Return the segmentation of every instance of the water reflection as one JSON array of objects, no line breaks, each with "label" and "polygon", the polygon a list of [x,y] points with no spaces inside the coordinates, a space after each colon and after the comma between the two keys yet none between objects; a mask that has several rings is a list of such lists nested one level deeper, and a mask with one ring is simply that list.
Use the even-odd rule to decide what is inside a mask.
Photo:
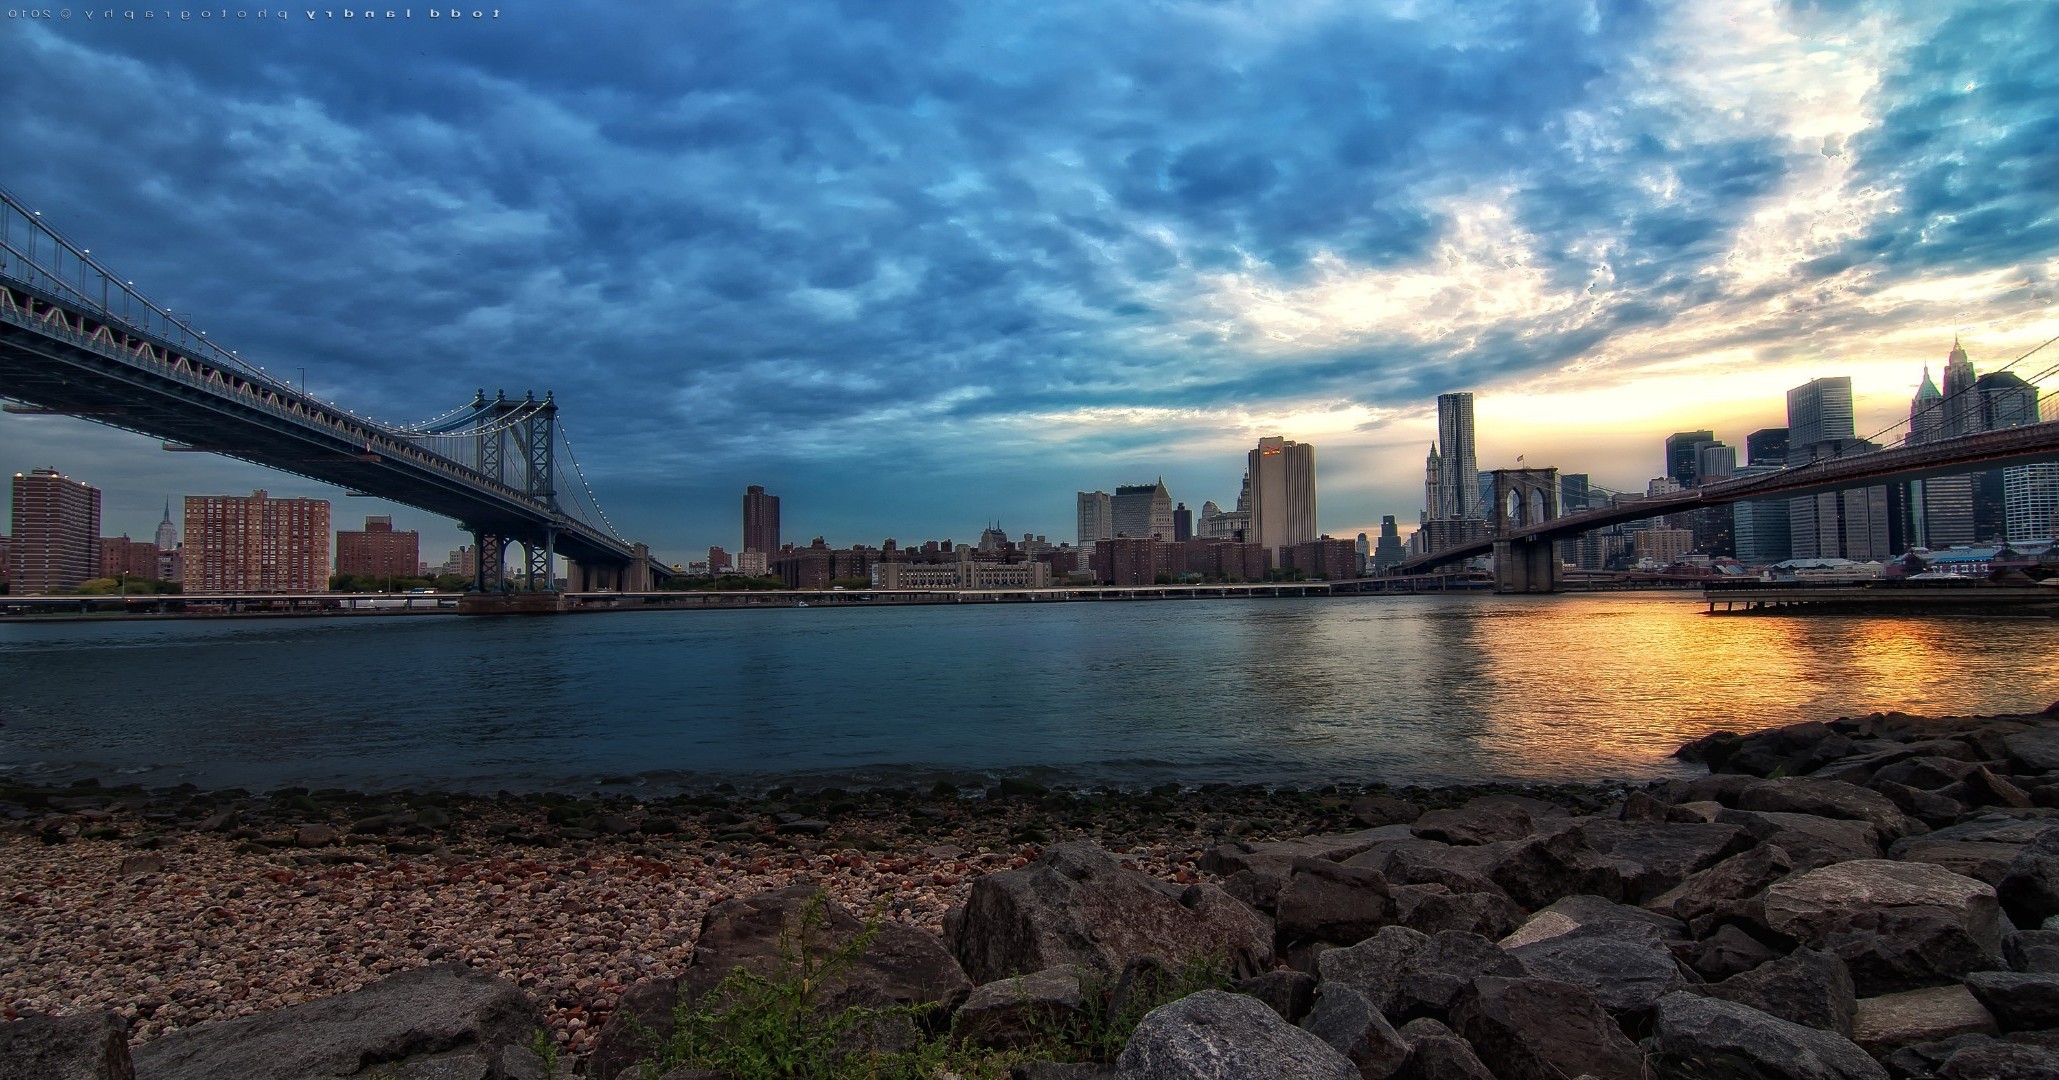
[{"label": "water reflection", "polygon": [[0,770],[54,779],[148,768],[151,782],[266,787],[295,783],[358,786],[578,787],[598,776],[651,773],[692,782],[794,776],[884,779],[1038,769],[1045,778],[1088,783],[1438,781],[1484,778],[1572,779],[1663,774],[1674,747],[1705,732],[1888,709],[1959,712],[2037,709],[2059,696],[2059,677],[2040,662],[2059,640],[2052,620],[1707,617],[1691,599],[1619,595],[1107,604],[867,610],[782,609],[513,620],[426,619],[0,626]]}]

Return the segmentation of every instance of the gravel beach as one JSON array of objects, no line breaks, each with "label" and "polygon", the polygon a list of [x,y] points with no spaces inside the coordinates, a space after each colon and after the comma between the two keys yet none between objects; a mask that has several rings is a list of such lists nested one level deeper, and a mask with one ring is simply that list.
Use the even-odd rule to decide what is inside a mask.
[{"label": "gravel beach", "polygon": [[1204,849],[1225,838],[1259,839],[1349,828],[1370,822],[1382,798],[1403,797],[1425,807],[1455,805],[1482,793],[1519,790],[1574,805],[1599,805],[1622,787],[1268,790],[1235,788],[1107,794],[1054,791],[1016,782],[984,793],[885,791],[578,799],[566,796],[365,795],[338,791],[253,793],[76,786],[60,789],[0,788],[0,1018],[107,1008],[129,1020],[136,1044],[182,1027],[324,997],[424,964],[456,960],[512,980],[543,1004],[560,1046],[584,1054],[626,985],[686,966],[705,910],[722,900],[801,882],[818,883],[850,910],[933,930],[979,874],[1025,866],[1050,841],[1090,839],[1140,870],[1178,883],[1212,879],[1195,866]]}]

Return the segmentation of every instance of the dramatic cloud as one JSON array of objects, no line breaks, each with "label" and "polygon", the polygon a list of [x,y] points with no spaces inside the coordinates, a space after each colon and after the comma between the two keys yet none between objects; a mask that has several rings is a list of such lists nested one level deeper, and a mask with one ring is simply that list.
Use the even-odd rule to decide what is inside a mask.
[{"label": "dramatic cloud", "polygon": [[[494,387],[556,392],[587,475],[618,524],[675,559],[735,538],[741,487],[760,482],[783,495],[789,536],[849,542],[972,535],[986,519],[1070,538],[1071,492],[1161,475],[1188,505],[1233,499],[1245,446],[1272,432],[1318,444],[1324,529],[1354,532],[1387,513],[1414,520],[1432,396],[1459,388],[1479,394],[1483,465],[1525,453],[1627,488],[1655,473],[1665,432],[1714,424],[1729,441],[1780,418],[1780,390],[1815,374],[1853,374],[1866,418],[1885,421],[1957,329],[1989,367],[2050,336],[2059,250],[2059,8],[2038,2],[1361,3],[1168,2],[1147,4],[705,4],[662,16],[605,5],[539,5],[480,20],[204,19],[17,21],[0,28],[0,182],[222,342],[366,414],[412,421]],[[0,468],[53,464],[109,490],[111,528],[148,531],[166,494],[306,483],[157,453],[149,442],[58,419],[0,417]],[[459,539],[450,524],[403,512],[434,553]]]}]

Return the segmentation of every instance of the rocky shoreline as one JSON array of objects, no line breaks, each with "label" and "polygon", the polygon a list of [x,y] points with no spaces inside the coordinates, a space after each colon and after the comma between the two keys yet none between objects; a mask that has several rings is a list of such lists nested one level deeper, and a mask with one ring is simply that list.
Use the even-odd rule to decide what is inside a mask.
[{"label": "rocky shoreline", "polygon": [[[1223,787],[1113,795],[1008,784],[973,799],[955,790],[712,794],[655,800],[283,793],[0,788],[0,1076],[140,1076],[543,1075],[635,1076],[633,1028],[662,1028],[679,993],[703,994],[721,972],[773,962],[780,930],[819,889],[845,932],[870,917],[897,942],[881,975],[862,958],[850,978],[852,998],[932,1010],[935,1024],[1005,1045],[1029,1002],[1048,1020],[1080,1009],[1082,979],[1120,987],[1197,956],[1216,957],[1230,982],[1151,1012],[1117,1062],[1043,1067],[1038,1076],[1640,1077],[1645,1075],[2059,1077],[2059,931],[2042,927],[2059,909],[2059,706],[2038,716],[1927,719],[1888,714],[1701,739],[1681,752],[1712,775],[1645,785],[1281,791]],[[340,1010],[362,1021],[320,1060],[280,1052]]]}]

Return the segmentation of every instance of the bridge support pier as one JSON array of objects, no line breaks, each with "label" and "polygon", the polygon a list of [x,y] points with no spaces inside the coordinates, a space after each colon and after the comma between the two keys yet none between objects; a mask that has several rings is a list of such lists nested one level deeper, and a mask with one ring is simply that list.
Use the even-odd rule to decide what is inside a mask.
[{"label": "bridge support pier", "polygon": [[505,538],[496,534],[474,531],[475,568],[473,590],[478,593],[500,592],[505,580]]},{"label": "bridge support pier", "polygon": [[1494,544],[1495,572],[1495,591],[1499,594],[1530,593],[1554,593],[1560,591],[1563,583],[1563,567],[1554,541],[1530,539],[1526,540],[1497,540]]}]

